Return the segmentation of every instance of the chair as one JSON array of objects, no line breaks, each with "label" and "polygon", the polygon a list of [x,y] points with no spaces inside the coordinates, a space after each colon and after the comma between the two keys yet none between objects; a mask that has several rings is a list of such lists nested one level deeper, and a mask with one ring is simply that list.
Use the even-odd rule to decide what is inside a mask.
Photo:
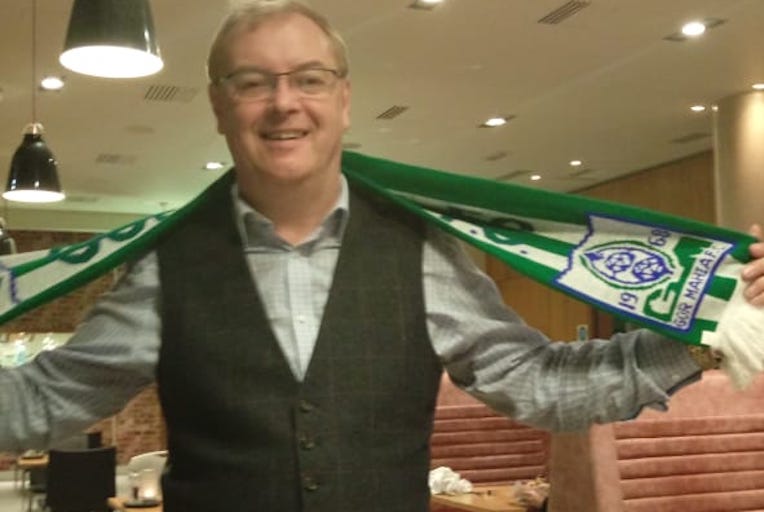
[{"label": "chair", "polygon": [[26,502],[25,511],[30,512],[35,508],[35,503],[44,502],[44,497],[46,492],[47,482],[47,465],[41,465],[39,466],[31,467],[24,469],[24,474],[22,477],[22,486],[26,495]]},{"label": "chair", "polygon": [[90,449],[99,448],[103,447],[103,437],[101,431],[94,431],[86,433],[87,448]]},{"label": "chair", "polygon": [[96,449],[70,451],[50,449],[49,454],[46,505],[49,512],[108,512],[107,499],[116,495],[115,479],[116,475],[116,448],[112,446]]},{"label": "chair", "polygon": [[63,438],[57,439],[49,444],[49,449],[53,449],[63,451],[79,451],[88,449],[88,436],[83,432],[82,432]]}]

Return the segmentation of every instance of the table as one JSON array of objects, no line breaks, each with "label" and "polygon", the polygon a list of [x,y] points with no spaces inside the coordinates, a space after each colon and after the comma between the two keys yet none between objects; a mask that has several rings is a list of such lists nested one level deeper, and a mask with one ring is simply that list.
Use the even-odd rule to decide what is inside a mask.
[{"label": "table", "polygon": [[43,454],[38,456],[21,456],[16,459],[16,465],[19,469],[24,470],[28,470],[43,467],[47,467],[49,459],[47,454]]},{"label": "table", "polygon": [[453,509],[475,512],[525,512],[526,508],[522,506],[516,501],[513,490],[511,485],[506,484],[502,485],[479,485],[473,486],[473,492],[459,495],[451,495],[439,494],[431,496],[431,504],[445,505]]},{"label": "table", "polygon": [[41,454],[38,456],[18,456],[14,463],[14,486],[16,486],[20,483],[22,488],[26,487],[26,481],[32,470],[46,468],[48,464],[49,459],[47,454]]},{"label": "table", "polygon": [[126,498],[114,497],[110,497],[107,502],[109,507],[114,510],[121,512],[125,512],[132,511],[136,512],[140,511],[147,512],[164,512],[161,504],[157,506],[153,507],[129,507],[125,505]]},{"label": "table", "polygon": [[33,456],[20,456],[15,460],[14,467],[14,487],[20,486],[25,493],[26,497],[26,505],[25,509],[27,512],[32,511],[35,494],[44,493],[44,487],[40,487],[44,481],[39,479],[43,476],[38,477],[36,484],[33,480],[33,472],[45,471],[49,462],[48,454],[43,453]]}]

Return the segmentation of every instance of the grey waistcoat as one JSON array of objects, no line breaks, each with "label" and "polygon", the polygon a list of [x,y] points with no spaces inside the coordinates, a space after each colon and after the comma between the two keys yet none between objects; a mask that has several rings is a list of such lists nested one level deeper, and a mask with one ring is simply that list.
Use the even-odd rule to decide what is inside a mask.
[{"label": "grey waistcoat", "polygon": [[423,227],[419,220],[357,190],[351,191],[350,216],[312,359],[303,383],[295,380],[270,327],[246,263],[231,213],[230,182],[224,182],[211,192],[210,199],[164,241],[159,249],[163,333],[158,370],[159,392],[168,427],[169,469],[162,480],[166,512],[298,512],[427,512],[428,504],[429,439],[441,368],[426,332],[421,270]]}]

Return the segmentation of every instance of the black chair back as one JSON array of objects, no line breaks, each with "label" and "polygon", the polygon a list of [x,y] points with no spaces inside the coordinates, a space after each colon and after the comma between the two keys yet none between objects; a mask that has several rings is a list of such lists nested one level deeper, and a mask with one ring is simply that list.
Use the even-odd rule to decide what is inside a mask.
[{"label": "black chair back", "polygon": [[49,453],[46,504],[51,512],[108,512],[107,499],[115,495],[116,450],[114,446],[102,448],[72,451],[50,449]]},{"label": "black chair back", "polygon": [[99,448],[103,446],[102,433],[101,431],[95,431],[86,433],[87,444],[87,448],[90,449]]}]

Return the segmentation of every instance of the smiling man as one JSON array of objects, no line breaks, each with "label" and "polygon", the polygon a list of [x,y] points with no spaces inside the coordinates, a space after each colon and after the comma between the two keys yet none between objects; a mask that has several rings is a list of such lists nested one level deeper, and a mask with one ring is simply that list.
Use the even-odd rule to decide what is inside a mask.
[{"label": "smiling man", "polygon": [[350,87],[347,77],[348,66],[342,41],[321,21],[295,12],[275,15],[265,20],[242,21],[238,26],[232,19],[230,30],[221,34],[214,43],[208,66],[211,80],[209,94],[218,123],[218,131],[225,136],[234,161],[241,197],[273,222],[277,234],[291,243],[298,244],[319,224],[334,205],[340,193],[340,163],[343,133],[349,127]]},{"label": "smiling man", "polygon": [[[592,424],[633,417],[645,406],[664,408],[672,390],[697,379],[702,369],[683,345],[642,330],[584,343],[553,343],[506,307],[491,280],[472,265],[455,240],[379,198],[351,187],[341,174],[341,140],[349,124],[350,98],[349,70],[344,42],[320,14],[292,0],[246,2],[229,15],[214,41],[209,58],[209,95],[219,132],[225,136],[236,167],[210,190],[199,207],[154,250],[134,263],[115,289],[101,299],[66,347],[44,353],[27,366],[0,372],[0,449],[16,449],[46,445],[117,411],[143,388],[156,380],[167,424],[169,456],[162,482],[165,512],[313,512],[425,512],[428,508],[429,439],[442,368],[466,391],[521,422],[552,430],[580,430]],[[754,305],[764,299],[764,243],[750,246],[756,260],[747,266],[748,298]]]}]

